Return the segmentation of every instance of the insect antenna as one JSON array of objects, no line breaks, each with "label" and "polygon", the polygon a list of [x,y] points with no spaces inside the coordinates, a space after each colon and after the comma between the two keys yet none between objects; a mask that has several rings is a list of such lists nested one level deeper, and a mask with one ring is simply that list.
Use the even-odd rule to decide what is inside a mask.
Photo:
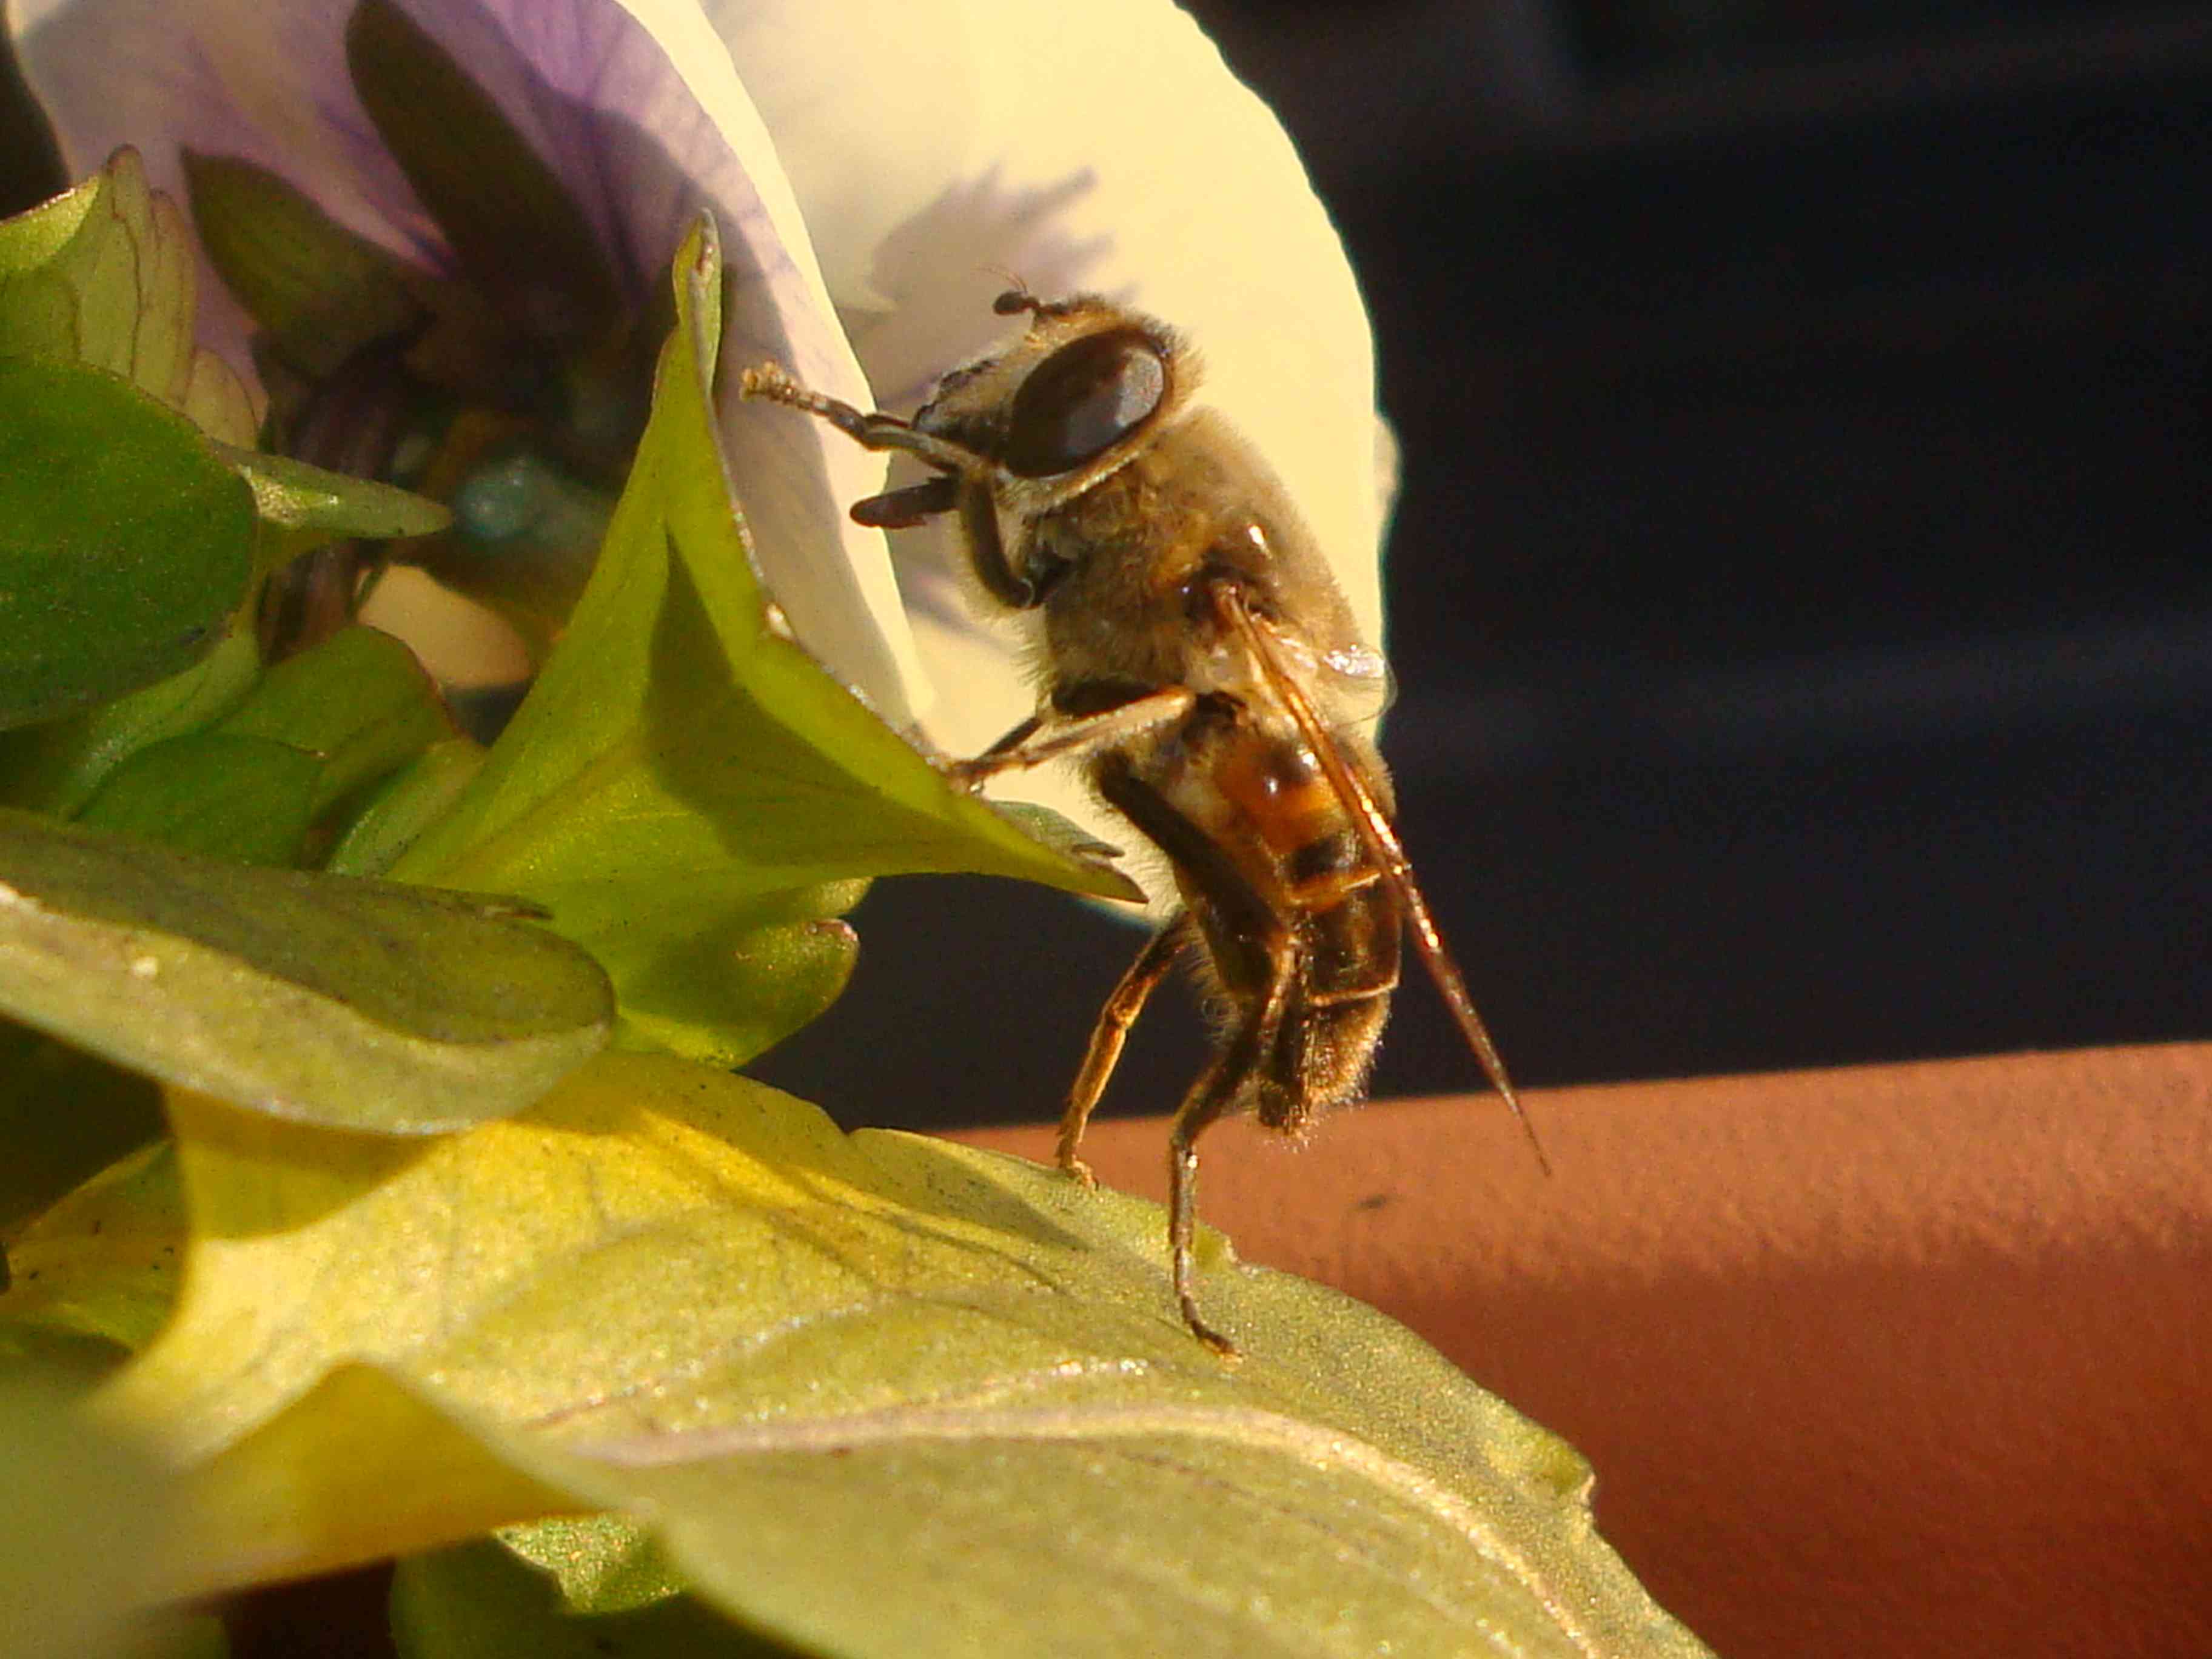
[{"label": "insect antenna", "polygon": [[1370,789],[1346,762],[1315,706],[1280,659],[1273,626],[1253,614],[1234,584],[1224,582],[1214,587],[1216,605],[1248,642],[1271,690],[1280,699],[1352,820],[1357,834],[1382,869],[1384,878],[1404,908],[1419,951],[1462,1034],[1478,1059],[1489,1083],[1516,1118],[1544,1175],[1552,1175],[1552,1165],[1533,1122],[1516,1095],[1496,1046],[1479,1013],[1415,879],[1401,842]]}]

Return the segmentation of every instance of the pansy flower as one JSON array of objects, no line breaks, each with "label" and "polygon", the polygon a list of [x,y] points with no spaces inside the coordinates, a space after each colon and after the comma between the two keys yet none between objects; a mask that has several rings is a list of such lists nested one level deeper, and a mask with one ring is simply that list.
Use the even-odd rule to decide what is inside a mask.
[{"label": "pansy flower", "polygon": [[[210,247],[203,315],[210,342],[240,365],[252,361],[324,459],[422,477],[426,425],[443,448],[432,481],[482,543],[514,535],[540,567],[589,559],[594,499],[618,486],[622,450],[641,416],[668,258],[698,210],[715,214],[731,274],[723,362],[778,362],[828,395],[904,413],[926,398],[938,374],[1005,335],[990,299],[1014,279],[1042,295],[1093,289],[1164,317],[1200,344],[1206,400],[1226,412],[1285,477],[1371,639],[1380,627],[1376,565],[1388,477],[1366,319],[1340,246],[1282,129],[1183,13],[1152,0],[1088,14],[986,0],[920,6],[862,0],[302,0],[274,8],[234,0],[9,0],[9,19],[27,75],[79,173],[124,143],[141,149],[155,185],[194,199]],[[728,374],[720,410],[730,471],[767,580],[802,641],[889,718],[954,755],[980,750],[1030,709],[1015,635],[971,604],[949,528],[880,532],[852,523],[844,507],[884,486],[884,464],[819,424],[739,402]],[[277,201],[343,239],[231,247]],[[299,295],[320,281],[354,309],[325,324]],[[1018,792],[1078,810],[1074,790],[1030,777]],[[366,316],[364,290],[392,315]]]}]

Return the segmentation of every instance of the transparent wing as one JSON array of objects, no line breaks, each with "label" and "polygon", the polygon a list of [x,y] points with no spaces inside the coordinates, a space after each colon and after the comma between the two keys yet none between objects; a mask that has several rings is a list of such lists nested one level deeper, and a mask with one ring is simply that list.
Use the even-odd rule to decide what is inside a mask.
[{"label": "transparent wing", "polygon": [[1490,1083],[1519,1121],[1540,1164],[1548,1176],[1551,1166],[1532,1122],[1516,1096],[1501,1058],[1425,902],[1394,827],[1365,784],[1343,757],[1320,713],[1301,684],[1294,667],[1310,649],[1250,613],[1232,584],[1224,583],[1216,591],[1224,616],[1246,640],[1270,689],[1295,721],[1404,911],[1419,953]]}]

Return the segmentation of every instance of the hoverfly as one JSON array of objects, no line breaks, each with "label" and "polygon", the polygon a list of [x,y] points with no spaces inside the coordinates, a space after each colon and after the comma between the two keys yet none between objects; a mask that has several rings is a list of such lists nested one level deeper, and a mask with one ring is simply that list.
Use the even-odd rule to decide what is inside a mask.
[{"label": "hoverfly", "polygon": [[745,373],[742,392],[817,416],[869,449],[914,454],[933,476],[854,503],[858,523],[891,529],[955,514],[975,577],[993,602],[1035,619],[1042,678],[1038,709],[981,755],[946,769],[963,787],[1060,757],[1081,757],[1092,788],[1166,856],[1181,902],[1110,993],[1066,1103],[1056,1149],[1060,1169],[1091,1184],[1079,1152],[1088,1119],[1149,996],[1178,959],[1189,962],[1217,1030],[1215,1054],[1176,1113],[1169,1142],[1172,1287],[1187,1328],[1217,1354],[1234,1356],[1234,1345],[1200,1316],[1193,1255],[1199,1137],[1220,1117],[1244,1110],[1285,1135],[1302,1136],[1323,1112],[1361,1099],[1399,975],[1401,937],[1407,929],[1489,1080],[1535,1139],[1492,1042],[1439,934],[1394,828],[1389,775],[1364,727],[1388,678],[1382,659],[1363,645],[1322,556],[1272,473],[1218,414],[1189,405],[1198,372],[1191,349],[1164,324],[1091,294],[1048,302],[1019,289],[999,296],[997,313],[1029,318],[1018,341],[945,375],[912,420],[864,411],[806,390],[772,363]]}]

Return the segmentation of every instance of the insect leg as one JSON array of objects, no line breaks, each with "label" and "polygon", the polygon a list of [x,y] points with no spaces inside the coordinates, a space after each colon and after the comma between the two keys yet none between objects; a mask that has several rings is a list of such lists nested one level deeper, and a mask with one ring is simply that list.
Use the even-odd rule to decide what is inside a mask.
[{"label": "insect leg", "polygon": [[1137,775],[1126,753],[1108,749],[1093,766],[1093,781],[1101,796],[1166,854],[1176,868],[1179,886],[1203,914],[1205,934],[1224,999],[1235,1010],[1236,1025],[1178,1109],[1170,1137],[1170,1264],[1179,1306],[1192,1333],[1218,1355],[1234,1356],[1234,1344],[1206,1325],[1196,1309],[1193,1286],[1198,1138],[1211,1123],[1247,1101],[1259,1068],[1275,1046],[1304,963],[1288,919],[1250,881],[1230,854],[1155,787]]},{"label": "insect leg", "polygon": [[1055,1158],[1060,1168],[1088,1186],[1095,1186],[1095,1176],[1077,1154],[1090,1116],[1114,1072],[1129,1031],[1151,994],[1191,938],[1189,917],[1185,912],[1176,916],[1154,934],[1112,991],[1099,1017],[1062,1117]]},{"label": "insect leg", "polygon": [[853,503],[848,514],[857,524],[878,529],[901,529],[919,526],[939,514],[954,510],[958,506],[958,486],[954,476],[937,473],[922,482],[887,490]]},{"label": "insect leg", "polygon": [[1237,1351],[1230,1339],[1209,1327],[1199,1313],[1194,1295],[1194,1243],[1199,1136],[1236,1103],[1263,1056],[1273,1047],[1299,963],[1296,947],[1287,932],[1279,931],[1266,944],[1268,969],[1265,992],[1248,1006],[1227,1048],[1211,1064],[1178,1110],[1170,1132],[1169,1154],[1171,1275],[1174,1289],[1186,1325],[1195,1337],[1223,1358],[1235,1358]]},{"label": "insect leg", "polygon": [[818,416],[869,450],[908,452],[945,473],[966,473],[984,464],[981,456],[935,434],[921,431],[905,420],[887,414],[866,411],[803,386],[782,366],[768,362],[743,371],[739,382],[741,398],[777,403]]},{"label": "insect leg", "polygon": [[1196,702],[1196,695],[1186,687],[1174,686],[1150,692],[1103,711],[1072,716],[1053,713],[1035,717],[972,759],[951,763],[947,769],[951,780],[973,792],[989,778],[1006,770],[1031,769],[1043,763],[1131,737],[1186,717]]},{"label": "insect leg", "polygon": [[1020,748],[1044,725],[1043,714],[1031,714],[1018,723],[972,760],[963,762],[949,762],[948,766],[969,769]]}]

